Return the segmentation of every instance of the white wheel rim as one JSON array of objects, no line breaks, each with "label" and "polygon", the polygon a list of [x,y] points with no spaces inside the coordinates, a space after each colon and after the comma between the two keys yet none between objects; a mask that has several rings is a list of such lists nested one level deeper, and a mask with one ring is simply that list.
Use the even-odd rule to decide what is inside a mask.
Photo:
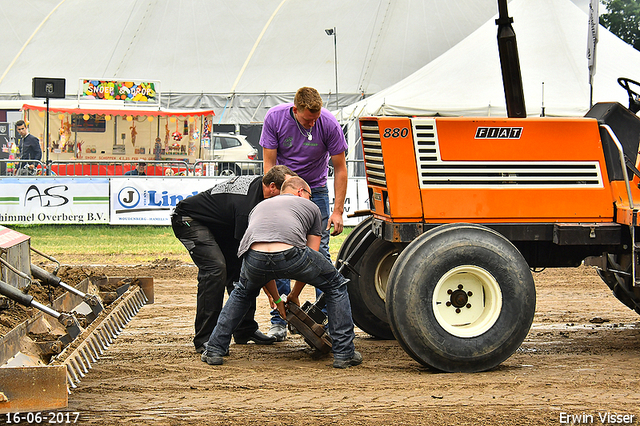
[{"label": "white wheel rim", "polygon": [[462,338],[469,338],[478,336],[489,330],[495,323],[500,315],[502,304],[502,293],[499,285],[494,277],[485,269],[471,265],[462,265],[451,270],[441,277],[434,290],[433,309],[438,324],[452,335]]},{"label": "white wheel rim", "polygon": [[390,272],[398,256],[398,251],[394,251],[384,256],[377,265],[375,275],[375,288],[378,295],[382,300],[386,302],[386,291]]}]

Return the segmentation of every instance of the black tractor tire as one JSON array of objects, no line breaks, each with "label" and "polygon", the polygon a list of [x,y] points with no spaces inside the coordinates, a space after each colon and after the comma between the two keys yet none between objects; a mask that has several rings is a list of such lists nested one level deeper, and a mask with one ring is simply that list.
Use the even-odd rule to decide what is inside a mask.
[{"label": "black tractor tire", "polygon": [[[624,275],[608,270],[604,270],[598,269],[597,272],[600,277],[612,291],[615,297],[626,306],[640,315],[640,289],[633,287],[630,276]],[[608,265],[611,269],[631,273],[631,254],[627,254],[616,256],[608,253],[607,258]]]},{"label": "black tractor tire", "polygon": [[[395,338],[390,327],[386,312],[385,303],[375,286],[375,272],[381,259],[387,259],[389,255],[398,249],[392,244],[381,240],[375,239],[362,256],[355,263],[350,264],[350,268],[342,267],[341,272],[349,280],[348,289],[351,305],[352,315],[355,325],[365,332],[379,339],[390,340]],[[337,258],[336,266],[340,268],[341,262],[347,259],[371,228],[372,218],[370,217],[358,224],[341,245]],[[386,286],[386,278],[384,282],[378,284]]]},{"label": "black tractor tire", "polygon": [[435,228],[415,239],[399,256],[392,269],[387,288],[386,306],[392,330],[398,341],[408,354],[422,364],[443,372],[480,372],[496,367],[516,351],[528,333],[534,317],[536,297],[534,281],[529,267],[521,253],[505,237],[490,229],[476,224],[450,224]]}]

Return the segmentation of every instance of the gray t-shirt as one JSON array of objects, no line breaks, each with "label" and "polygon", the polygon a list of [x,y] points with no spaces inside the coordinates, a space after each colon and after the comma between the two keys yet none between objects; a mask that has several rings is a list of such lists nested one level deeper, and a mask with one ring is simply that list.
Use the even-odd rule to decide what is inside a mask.
[{"label": "gray t-shirt", "polygon": [[322,234],[321,215],[318,206],[309,200],[292,194],[282,194],[263,201],[257,205],[250,214],[248,227],[241,241],[238,253],[239,258],[256,242],[279,242],[302,248],[306,247],[307,235],[315,235],[319,236]]}]

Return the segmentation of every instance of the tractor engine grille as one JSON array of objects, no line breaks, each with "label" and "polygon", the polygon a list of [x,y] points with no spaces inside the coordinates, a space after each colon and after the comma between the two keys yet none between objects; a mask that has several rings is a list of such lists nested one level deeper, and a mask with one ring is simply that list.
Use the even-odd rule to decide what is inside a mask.
[{"label": "tractor engine grille", "polygon": [[532,188],[602,187],[604,182],[598,161],[445,161],[441,159],[436,119],[421,118],[412,120],[416,158],[420,188],[466,187],[483,188],[525,187]]},{"label": "tractor engine grille", "polygon": [[387,184],[380,138],[379,129],[377,121],[361,121],[360,125],[363,148],[364,152],[365,168],[366,176],[369,183],[386,188]]}]

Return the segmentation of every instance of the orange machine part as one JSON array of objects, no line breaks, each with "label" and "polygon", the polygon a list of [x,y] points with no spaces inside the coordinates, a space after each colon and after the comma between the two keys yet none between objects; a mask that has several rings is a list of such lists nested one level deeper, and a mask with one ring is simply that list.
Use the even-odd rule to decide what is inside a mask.
[{"label": "orange machine part", "polygon": [[[485,223],[496,222],[528,223],[543,222],[614,222],[614,203],[627,198],[624,184],[612,190],[608,177],[596,119],[583,118],[528,118],[524,119],[494,118],[436,118],[438,146],[441,164],[445,165],[449,162],[527,162],[598,162],[603,185],[581,187],[577,185],[559,188],[518,186],[488,187],[469,185],[448,186],[440,188],[436,185],[430,185],[419,190],[419,181],[412,131],[405,137],[384,138],[385,129],[404,128],[411,129],[411,118],[377,117],[385,165],[388,195],[393,221],[423,220],[428,223],[440,223],[464,221]],[[476,138],[479,127],[496,128],[522,128],[517,138]],[[381,188],[371,185],[374,192],[382,192]],[[638,195],[637,185],[632,185],[634,194]],[[383,210],[376,205],[376,212],[379,216]]]},{"label": "orange machine part", "polygon": [[[411,128],[411,122],[409,118],[390,117],[378,121],[379,126],[386,173],[387,187],[392,216],[398,221],[422,219],[421,195],[418,186],[417,172],[413,139]],[[375,213],[382,213],[384,209],[382,197],[374,197]],[[377,188],[373,191],[381,195],[383,189]],[[407,129],[406,136],[401,136],[405,134],[397,129]],[[398,136],[384,137],[385,133]]]}]

